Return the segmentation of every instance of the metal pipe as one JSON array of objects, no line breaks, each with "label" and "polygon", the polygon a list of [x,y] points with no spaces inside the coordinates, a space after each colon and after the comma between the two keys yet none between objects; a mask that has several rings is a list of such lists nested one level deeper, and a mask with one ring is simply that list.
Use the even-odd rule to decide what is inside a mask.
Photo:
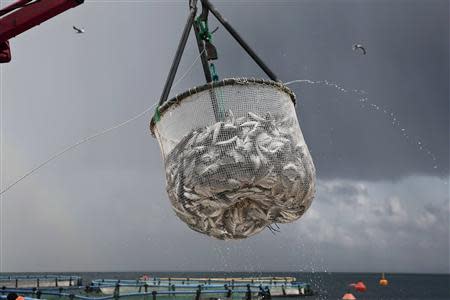
[{"label": "metal pipe", "polygon": [[194,20],[197,10],[195,6],[191,6],[190,12],[182,35],[170,70],[159,102],[160,107],[168,98],[169,93],[171,88],[178,68],[185,46],[188,39],[191,28],[194,22]]},{"label": "metal pipe", "polygon": [[[11,11],[0,18],[0,44],[36,26],[46,21],[67,10],[75,7],[83,3],[83,0],[41,0],[37,1],[34,1],[19,7],[15,10]],[[2,13],[9,10],[6,8]],[[25,2],[23,1],[19,3]]]},{"label": "metal pipe", "polygon": [[197,44],[201,58],[202,65],[206,81],[208,83],[212,81],[212,77],[210,72],[205,48],[204,44],[199,35],[199,30],[198,25],[194,23],[193,25],[197,42]]},{"label": "metal pipe", "polygon": [[16,2],[12,3],[1,9],[0,10],[0,16],[2,16],[12,11],[22,7],[26,5],[29,1],[30,2],[34,0],[17,0]]},{"label": "metal pipe", "polygon": [[218,20],[228,31],[233,37],[244,49],[253,59],[264,72],[274,81],[278,81],[277,77],[270,69],[257,55],[230,24],[227,21],[208,0],[201,0],[208,8],[212,13]]},{"label": "metal pipe", "polygon": [[[207,57],[205,46],[203,40],[200,38],[199,33],[199,28],[198,26],[195,22],[193,25],[196,37],[197,43],[201,57],[201,60],[206,82],[209,83],[213,81],[208,62]],[[218,106],[217,99],[215,92],[212,88],[209,92],[211,100],[211,102],[216,121],[220,121],[219,110]]]}]

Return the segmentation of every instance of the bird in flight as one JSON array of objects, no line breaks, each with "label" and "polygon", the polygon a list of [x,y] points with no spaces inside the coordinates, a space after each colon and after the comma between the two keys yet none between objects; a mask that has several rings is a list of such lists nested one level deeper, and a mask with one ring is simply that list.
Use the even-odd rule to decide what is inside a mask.
[{"label": "bird in flight", "polygon": [[355,51],[359,49],[362,51],[363,55],[366,55],[366,49],[360,44],[357,44],[353,45],[353,50]]},{"label": "bird in flight", "polygon": [[73,30],[74,29],[76,33],[81,34],[85,32],[86,31],[82,28],[79,28],[75,26],[73,26]]}]

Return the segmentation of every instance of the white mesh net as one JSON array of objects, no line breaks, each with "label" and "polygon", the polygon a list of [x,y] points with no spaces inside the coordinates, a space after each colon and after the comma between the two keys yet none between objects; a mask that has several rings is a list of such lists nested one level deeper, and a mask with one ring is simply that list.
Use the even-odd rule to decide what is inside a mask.
[{"label": "white mesh net", "polygon": [[228,79],[191,90],[178,97],[167,102],[160,109],[161,115],[158,122],[154,116],[151,125],[152,131],[158,139],[165,163],[167,191],[175,212],[191,229],[221,239],[238,239],[254,235],[273,223],[288,223],[300,218],[312,202],[315,191],[315,169],[299,125],[294,105],[295,95],[282,84],[270,81],[241,79]]}]

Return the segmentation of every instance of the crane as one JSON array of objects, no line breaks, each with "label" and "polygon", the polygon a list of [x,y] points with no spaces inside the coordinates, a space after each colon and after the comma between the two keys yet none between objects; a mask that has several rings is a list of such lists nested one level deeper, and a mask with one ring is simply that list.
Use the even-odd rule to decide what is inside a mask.
[{"label": "crane", "polygon": [[10,39],[46,21],[67,10],[82,4],[85,0],[18,0],[0,9],[0,63],[7,63],[11,61],[11,52],[9,42]]}]

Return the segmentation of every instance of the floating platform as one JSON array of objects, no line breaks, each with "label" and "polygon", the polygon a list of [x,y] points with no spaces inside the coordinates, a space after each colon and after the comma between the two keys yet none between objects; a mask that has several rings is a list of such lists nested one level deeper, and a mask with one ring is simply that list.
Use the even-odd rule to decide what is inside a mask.
[{"label": "floating platform", "polygon": [[48,275],[19,275],[15,276],[0,276],[0,287],[13,288],[34,288],[57,287],[63,287],[80,286],[82,285],[82,281],[81,277],[77,276],[70,276]]},{"label": "floating platform", "polygon": [[43,275],[45,276],[6,276],[0,277],[1,286],[0,295],[4,296],[13,292],[23,296],[38,299],[61,300],[65,299],[98,300],[116,300],[123,298],[141,300],[171,299],[182,300],[196,300],[243,299],[247,300],[256,299],[262,299],[302,297],[314,295],[308,283],[298,282],[296,278],[290,277],[254,277],[210,278],[146,277],[134,280],[100,279],[93,280],[89,285],[83,286],[81,277],[71,276]]}]

